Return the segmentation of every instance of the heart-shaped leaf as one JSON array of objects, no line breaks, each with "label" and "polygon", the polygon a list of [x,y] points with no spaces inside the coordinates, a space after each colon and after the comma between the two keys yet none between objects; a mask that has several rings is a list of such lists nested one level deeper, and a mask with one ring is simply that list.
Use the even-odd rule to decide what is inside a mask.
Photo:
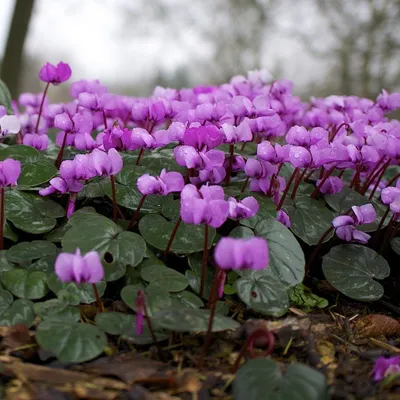
[{"label": "heart-shaped leaf", "polygon": [[293,234],[282,224],[274,219],[268,219],[258,223],[255,228],[255,234],[266,239],[269,247],[269,268],[287,288],[294,286],[302,281],[304,276],[305,261],[302,249]]},{"label": "heart-shaped leaf", "polygon": [[247,227],[243,226],[237,226],[239,227],[235,227],[230,233],[229,236],[234,238],[241,239],[245,239],[254,237],[254,231],[251,229]]},{"label": "heart-shaped leaf", "polygon": [[[276,218],[277,211],[276,210],[276,206],[272,200],[268,197],[255,193],[251,193],[251,196],[255,197],[259,204],[259,209],[257,213],[254,217],[248,219],[244,219],[240,221],[241,225],[248,226],[246,227],[254,228],[257,224],[259,222],[263,220],[272,218]],[[248,196],[246,195],[242,195],[238,197],[241,198]]]},{"label": "heart-shaped leaf", "polygon": [[131,329],[131,328],[135,322],[135,316],[131,314],[127,314],[118,312],[103,312],[97,314],[95,320],[96,326],[104,332],[113,335],[119,335]]},{"label": "heart-shaped leaf", "polygon": [[39,299],[45,296],[48,290],[46,282],[47,278],[45,273],[38,271],[30,271],[18,268],[5,272],[1,275],[1,281],[5,288],[18,298],[27,299]]},{"label": "heart-shaped leaf", "polygon": [[150,283],[162,286],[166,290],[170,292],[179,292],[185,289],[188,285],[188,281],[186,277],[182,274],[172,268],[168,268],[164,265],[156,264],[150,264],[141,269],[141,275],[142,279]]},{"label": "heart-shaped leaf", "polygon": [[237,293],[243,302],[256,311],[268,316],[280,317],[286,313],[289,307],[289,300],[287,290],[281,282],[272,272],[266,273],[263,271],[258,271],[246,277],[239,278],[236,282],[236,287]]},{"label": "heart-shaped leaf", "polygon": [[[325,202],[320,200],[315,200],[306,195],[298,194],[294,201],[294,206],[288,208],[289,214],[291,221],[291,231],[302,240],[309,245],[316,245],[322,236],[332,225],[332,221],[335,215],[325,206]],[[325,240],[326,241],[330,239],[333,235],[333,231]]]},{"label": "heart-shaped leaf", "polygon": [[233,400],[258,400],[262,399],[275,400],[329,400],[327,381],[322,373],[305,365],[297,363],[289,365],[283,375],[280,366],[280,365],[272,359],[260,358],[256,358],[250,360],[240,368],[233,383]]},{"label": "heart-shaped leaf", "polygon": [[[191,269],[185,271],[185,275],[188,280],[190,286],[195,293],[198,294],[200,293],[201,280],[202,270],[202,253],[192,253],[188,259],[188,263]],[[207,265],[206,274],[206,278],[204,288],[203,298],[208,299],[210,295],[211,291],[212,284],[215,272],[211,266]]]},{"label": "heart-shaped leaf", "polygon": [[108,218],[98,215],[89,213],[84,218],[72,220],[72,228],[67,231],[62,240],[63,251],[70,252],[74,252],[76,248],[80,248],[83,253],[94,250],[98,252],[103,259],[103,264],[106,280],[111,281],[116,280],[125,275],[127,266],[134,267],[140,263],[145,255],[146,245],[141,236],[135,233],[125,231]]},{"label": "heart-shaped leaf", "polygon": [[16,299],[7,310],[0,314],[0,326],[12,326],[20,324],[23,324],[29,327],[31,326],[34,320],[35,316],[33,308],[34,303],[28,300],[22,299]]},{"label": "heart-shaped leaf", "polygon": [[29,193],[24,192],[17,190],[7,190],[5,194],[5,211],[6,217],[15,227],[29,233],[36,234],[40,234],[48,232],[53,229],[57,222],[56,218],[64,217],[65,211],[60,205],[46,197],[42,197]]},{"label": "heart-shaped leaf", "polygon": [[7,158],[12,158],[21,161],[21,173],[18,179],[18,185],[21,187],[30,187],[37,186],[48,181],[57,174],[57,170],[53,162],[41,155],[41,153],[31,146],[19,145],[14,145],[0,150],[0,160],[3,160]]},{"label": "heart-shaped leaf", "polygon": [[[80,300],[79,302],[86,304],[93,303],[96,299],[94,293],[93,284],[77,284],[72,282],[68,283],[62,283],[54,272],[47,278],[47,282],[49,289],[53,292],[60,298],[59,294],[62,290],[65,297],[65,292],[69,293]],[[106,282],[100,281],[96,285],[100,297],[104,294],[106,286]],[[78,304],[75,302],[70,302],[70,304],[74,305]]]},{"label": "heart-shaped leaf", "polygon": [[3,289],[0,289],[0,314],[4,313],[9,307],[12,303],[13,302],[13,298],[12,294],[8,291]]},{"label": "heart-shaped leaf", "polygon": [[[168,221],[160,215],[150,214],[143,217],[139,223],[139,230],[146,242],[157,249],[161,250],[165,250],[175,226],[175,223]],[[189,254],[195,252],[202,251],[204,246],[204,237],[205,227],[202,225],[185,224],[182,222],[179,227],[171,247],[171,252],[178,254]],[[211,227],[208,227],[208,246],[211,247],[216,233],[215,229]]]},{"label": "heart-shaped leaf", "polygon": [[0,105],[4,106],[9,114],[13,114],[11,103],[12,100],[10,92],[6,84],[0,78]]},{"label": "heart-shaped leaf", "polygon": [[204,306],[204,304],[202,300],[197,296],[194,293],[184,290],[183,291],[176,293],[173,294],[171,298],[172,300],[172,307],[175,308],[179,309],[183,307],[194,308],[200,308]]},{"label": "heart-shaped leaf", "polygon": [[18,263],[30,262],[37,259],[47,256],[55,255],[57,250],[56,246],[52,243],[48,241],[42,240],[38,240],[30,242],[22,242],[17,244],[13,246],[8,250],[6,255],[7,259],[11,262]]},{"label": "heart-shaped leaf", "polygon": [[40,347],[54,354],[61,362],[78,363],[88,361],[100,355],[103,351],[107,344],[107,339],[105,335],[100,329],[93,325],[85,324],[76,322],[55,320],[50,319],[40,323],[36,331],[36,339]]},{"label": "heart-shaped leaf", "polygon": [[384,290],[381,284],[373,279],[383,279],[389,276],[390,272],[390,268],[387,262],[383,257],[373,250],[364,246],[351,244],[343,244],[332,248],[323,258],[322,268],[326,278],[332,286],[347,296],[356,300],[365,301],[370,301],[377,300],[382,297]]},{"label": "heart-shaped leaf", "polygon": [[396,254],[400,255],[400,238],[394,238],[391,242],[390,244],[392,249]]},{"label": "heart-shaped leaf", "polygon": [[[164,311],[160,311],[153,316],[152,321],[156,327],[171,331],[182,332],[204,332],[208,330],[208,327],[210,315],[210,310],[200,309],[191,309],[189,313],[187,309],[179,309],[181,310]],[[237,329],[240,325],[238,322],[222,315],[216,314],[213,320],[213,324],[212,331],[215,332],[233,329]]]},{"label": "heart-shaped leaf", "polygon": [[[153,338],[146,323],[144,324],[143,328],[143,332],[139,335],[137,334],[136,329],[136,323],[134,322],[121,334],[120,338],[123,340],[136,345],[146,345],[153,344],[154,342]],[[163,330],[157,329],[153,328],[153,329],[157,342],[162,342],[169,338],[169,333]]]},{"label": "heart-shaped leaf", "polygon": [[80,317],[80,312],[78,308],[70,305],[58,299],[52,299],[47,301],[39,303],[34,303],[34,310],[37,315],[43,320],[50,319],[54,320],[57,319],[63,321],[68,321],[75,322],[79,321]]}]

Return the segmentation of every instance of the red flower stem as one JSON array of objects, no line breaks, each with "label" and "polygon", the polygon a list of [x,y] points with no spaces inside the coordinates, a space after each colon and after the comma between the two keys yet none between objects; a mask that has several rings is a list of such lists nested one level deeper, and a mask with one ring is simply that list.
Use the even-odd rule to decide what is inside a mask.
[{"label": "red flower stem", "polygon": [[46,95],[50,85],[50,82],[48,82],[45,87],[42,98],[39,110],[37,122],[35,128],[35,133],[38,133],[39,126],[42,113],[43,109],[43,107]]},{"label": "red flower stem", "polygon": [[294,199],[297,192],[299,186],[303,179],[306,172],[307,172],[307,168],[304,168],[304,169],[296,181],[292,192],[291,198],[292,200]]},{"label": "red flower stem", "polygon": [[365,181],[361,189],[361,194],[365,194],[365,193],[372,182],[379,174],[384,166],[385,165],[381,165],[381,162],[384,160],[385,156],[383,156],[376,164],[373,169],[368,176]]},{"label": "red flower stem", "polygon": [[217,301],[216,296],[213,296],[214,291],[219,289],[218,288],[217,286],[218,280],[218,270],[217,270],[214,275],[214,276],[211,289],[210,292],[208,301],[206,307],[209,310],[212,305],[213,301]]},{"label": "red flower stem", "polygon": [[148,328],[155,346],[156,346],[158,353],[158,354],[161,359],[162,355],[162,350],[157,340],[151,321],[150,317],[149,317],[146,304],[143,304],[144,316]]},{"label": "red flower stem", "polygon": [[95,283],[92,284],[92,285],[94,293],[96,299],[97,309],[98,307],[98,312],[104,312],[104,307],[99,295],[99,293],[97,287]]},{"label": "red flower stem", "polygon": [[234,155],[234,151],[235,147],[234,144],[230,144],[229,149],[229,162],[226,174],[225,180],[225,184],[228,185],[229,185],[232,172]]},{"label": "red flower stem", "polygon": [[164,252],[164,257],[166,258],[168,254],[169,253],[175,237],[182,220],[181,216],[180,215],[176,223],[172,232],[168,243],[166,248]]},{"label": "red flower stem", "polygon": [[242,146],[241,147],[240,151],[244,151],[245,147],[247,142],[243,142]]},{"label": "red flower stem", "polygon": [[390,211],[390,207],[388,206],[385,212],[380,221],[376,231],[376,235],[379,232],[383,225],[385,220],[386,219],[388,214]]},{"label": "red flower stem", "polygon": [[107,121],[105,111],[103,108],[102,112],[104,125],[105,127],[106,130],[107,128]]},{"label": "red flower stem", "polygon": [[385,172],[388,167],[391,160],[390,159],[382,166],[381,171],[377,178],[376,182],[373,189],[370,194],[368,198],[368,200],[370,200],[372,199]]},{"label": "red flower stem", "polygon": [[336,167],[336,165],[334,165],[327,171],[316,188],[314,190],[310,196],[310,198],[315,199],[319,193],[320,190],[323,185],[332,173]]},{"label": "red flower stem", "polygon": [[127,229],[130,230],[134,225],[136,221],[139,216],[139,213],[147,196],[148,195],[143,195],[141,199],[135,212],[134,213],[130,222]]},{"label": "red flower stem", "polygon": [[347,126],[347,128],[350,128],[349,124],[344,122],[340,124],[335,130],[332,135],[332,136],[329,141],[332,142],[335,137],[339,131],[343,126]]},{"label": "red flower stem", "polygon": [[215,316],[215,313],[217,301],[216,302],[218,286],[215,283],[214,289],[210,294],[210,298],[213,298],[212,303],[209,320],[208,327],[204,344],[201,357],[198,363],[198,369],[201,370],[203,366],[204,362],[204,359],[210,346],[212,338],[212,332],[213,320]]},{"label": "red flower stem", "polygon": [[202,271],[200,289],[200,294],[199,292],[200,297],[203,297],[206,277],[207,268],[208,252],[208,226],[206,223],[204,226],[204,243],[203,254],[202,267]]},{"label": "red flower stem", "polygon": [[142,157],[144,152],[144,148],[141,148],[141,149],[138,156],[136,161],[136,165],[138,166],[140,165],[140,161]]},{"label": "red flower stem", "polygon": [[248,175],[245,181],[241,190],[241,193],[244,193],[245,190],[249,181],[250,177]]},{"label": "red flower stem", "polygon": [[399,173],[388,182],[387,187],[389,187],[400,177],[400,173]]},{"label": "red flower stem", "polygon": [[345,169],[342,169],[338,175],[338,178],[341,179],[345,171]]},{"label": "red flower stem", "polygon": [[65,147],[68,133],[66,132],[64,132],[64,135],[61,147],[60,148],[55,164],[56,168],[59,169],[62,161],[64,149]]},{"label": "red flower stem", "polygon": [[0,207],[0,250],[3,250],[4,231],[5,217],[5,194],[4,187],[1,187],[0,190],[0,199],[1,203]]},{"label": "red flower stem", "polygon": [[396,218],[396,214],[393,214],[387,227],[386,226],[386,230],[383,241],[382,240],[381,246],[379,250],[379,253],[382,253],[386,246],[388,244],[393,233],[393,226]]},{"label": "red flower stem", "polygon": [[312,170],[310,171],[309,172],[304,178],[304,181],[310,180],[309,179],[313,174],[315,171],[314,169],[310,169]]},{"label": "red flower stem", "polygon": [[113,212],[113,221],[116,223],[118,219],[118,214],[116,197],[115,180],[114,175],[110,175],[110,179],[112,192]]},{"label": "red flower stem", "polygon": [[297,166],[293,172],[293,173],[288,182],[279,203],[277,207],[277,211],[279,211],[281,208],[284,202],[286,196],[295,177],[296,176],[299,169]]}]

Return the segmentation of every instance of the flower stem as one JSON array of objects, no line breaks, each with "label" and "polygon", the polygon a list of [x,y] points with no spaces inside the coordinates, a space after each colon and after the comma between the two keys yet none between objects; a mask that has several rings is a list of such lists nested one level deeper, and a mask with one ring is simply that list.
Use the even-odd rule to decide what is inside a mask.
[{"label": "flower stem", "polygon": [[164,258],[166,258],[168,254],[169,253],[173,242],[179,227],[182,221],[182,219],[180,215],[176,223],[172,232],[168,243],[166,248],[164,252]]},{"label": "flower stem", "polygon": [[310,198],[315,199],[319,193],[320,190],[323,185],[332,173],[336,167],[336,165],[334,165],[327,171],[316,188],[314,190],[310,196]]},{"label": "flower stem", "polygon": [[389,187],[400,177],[400,173],[399,173],[395,176],[388,182],[387,187]]},{"label": "flower stem", "polygon": [[385,212],[380,221],[376,231],[376,235],[379,232],[382,227],[385,220],[390,210],[390,207],[388,206]]},{"label": "flower stem", "polygon": [[105,128],[106,130],[107,128],[107,121],[105,113],[105,111],[103,108],[102,113],[103,117],[103,121]]},{"label": "flower stem", "polygon": [[96,300],[97,307],[99,312],[104,312],[104,307],[99,295],[99,293],[97,287],[95,283],[92,284],[92,285],[94,293]]},{"label": "flower stem", "polygon": [[138,166],[140,165],[140,161],[142,157],[144,152],[144,148],[141,148],[138,156],[136,161],[136,165]]},{"label": "flower stem", "polygon": [[245,190],[249,181],[250,177],[248,175],[245,181],[241,190],[241,193],[244,193]]},{"label": "flower stem", "polygon": [[283,204],[287,194],[294,179],[299,169],[297,166],[294,171],[287,184],[284,192],[283,193],[279,203],[277,207],[277,211],[279,211],[281,208]]},{"label": "flower stem", "polygon": [[373,181],[380,173],[385,164],[381,165],[381,162],[384,160],[385,156],[383,156],[375,165],[374,167],[367,177],[361,189],[360,193],[363,194],[368,190],[368,188]]},{"label": "flower stem", "polygon": [[370,194],[368,198],[368,200],[371,200],[373,197],[383,176],[386,170],[389,165],[390,161],[390,159],[382,166],[380,174],[377,177],[376,182],[373,189]]},{"label": "flower stem", "polygon": [[71,192],[69,196],[67,207],[67,211],[66,214],[68,220],[74,212],[75,210],[75,205],[77,197],[77,193],[75,192]]},{"label": "flower stem", "polygon": [[208,251],[208,226],[206,223],[204,226],[204,246],[203,251],[202,270],[201,281],[200,290],[200,294],[199,292],[200,297],[203,297],[206,278],[207,269]]},{"label": "flower stem", "polygon": [[39,110],[37,122],[35,128],[35,133],[38,133],[39,126],[42,113],[43,109],[43,107],[46,95],[50,85],[50,82],[48,82],[45,87],[42,98]]},{"label": "flower stem", "polygon": [[4,214],[5,206],[5,194],[4,187],[1,187],[0,190],[0,199],[1,203],[0,207],[0,250],[3,250],[4,231],[5,217],[5,212]]},{"label": "flower stem", "polygon": [[296,181],[292,192],[291,197],[292,201],[294,199],[297,192],[299,186],[303,179],[306,172],[307,172],[307,168],[304,168],[304,169]]},{"label": "flower stem", "polygon": [[229,157],[229,162],[225,179],[225,184],[228,185],[229,185],[232,171],[234,155],[234,148],[235,148],[234,144],[230,144],[229,149],[230,152]]},{"label": "flower stem", "polygon": [[146,322],[148,328],[154,343],[157,349],[159,357],[161,358],[162,356],[162,350],[158,342],[152,325],[151,320],[148,314],[146,303],[144,303],[143,306],[144,315]]},{"label": "flower stem", "polygon": [[136,210],[133,215],[131,220],[128,226],[127,230],[130,230],[134,225],[136,221],[139,216],[139,213],[147,196],[148,195],[143,195],[140,201]]},{"label": "flower stem", "polygon": [[112,192],[113,212],[113,221],[116,223],[118,219],[118,214],[116,197],[115,180],[114,175],[110,175],[110,179]]},{"label": "flower stem", "polygon": [[61,147],[60,148],[55,164],[56,168],[59,169],[62,161],[64,149],[66,144],[66,141],[68,133],[66,132],[64,132],[64,135]]},{"label": "flower stem", "polygon": [[342,123],[337,127],[333,133],[331,139],[330,137],[329,142],[332,142],[335,137],[340,130],[343,126],[347,126],[347,129],[350,128],[349,124],[344,122]]},{"label": "flower stem", "polygon": [[212,298],[213,299],[211,307],[210,315],[209,320],[207,332],[203,348],[201,357],[198,363],[198,369],[202,369],[204,363],[204,359],[208,349],[211,343],[212,336],[212,332],[213,320],[215,316],[215,313],[217,301],[216,302],[217,296],[217,284],[215,284],[214,289],[210,294],[210,298]]}]

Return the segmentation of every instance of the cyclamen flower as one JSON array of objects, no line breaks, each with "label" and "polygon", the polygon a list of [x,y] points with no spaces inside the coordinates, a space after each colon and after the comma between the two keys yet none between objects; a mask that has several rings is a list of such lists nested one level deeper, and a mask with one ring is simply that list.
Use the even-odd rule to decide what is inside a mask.
[{"label": "cyclamen flower", "polygon": [[190,169],[197,169],[210,171],[217,167],[222,167],[225,161],[225,152],[218,150],[210,150],[208,151],[204,149],[200,151],[193,147],[184,145],[182,146],[178,146],[174,148],[174,154],[176,161],[180,166],[184,166]]},{"label": "cyclamen flower", "polygon": [[63,179],[68,180],[88,180],[94,178],[97,174],[92,161],[91,154],[77,154],[73,160],[66,160],[61,163],[60,168],[60,175]]},{"label": "cyclamen flower", "polygon": [[196,149],[200,151],[205,149],[209,150],[214,148],[222,144],[223,140],[223,134],[219,130],[219,129],[212,125],[207,125],[209,126],[204,126],[189,128],[185,131],[183,138],[183,144],[186,146],[192,146]]},{"label": "cyclamen flower", "polygon": [[197,225],[204,224],[217,228],[221,226],[225,222],[228,217],[229,211],[229,206],[228,202],[224,200],[224,191],[222,187],[218,186],[203,186],[198,190],[193,184],[188,184],[183,189],[181,193],[181,201],[180,214],[182,219],[185,223],[189,223]]},{"label": "cyclamen flower", "polygon": [[314,128],[309,132],[305,127],[296,125],[289,129],[286,135],[286,142],[291,145],[308,147],[317,143],[324,139],[327,144],[329,134],[325,129],[318,127]]},{"label": "cyclamen flower", "polygon": [[83,188],[83,184],[81,182],[73,180],[66,180],[60,177],[54,177],[49,182],[50,186],[46,188],[39,190],[39,194],[42,196],[46,196],[55,193],[64,194],[70,192],[76,193],[80,192]]},{"label": "cyclamen flower", "polygon": [[288,214],[281,209],[281,210],[278,211],[277,214],[276,218],[277,220],[278,221],[284,225],[288,228],[290,228],[291,224],[290,218]]},{"label": "cyclamen flower", "polygon": [[269,251],[267,241],[262,238],[256,237],[248,239],[236,239],[228,237],[223,237],[217,244],[214,254],[214,259],[219,268],[224,270],[229,269],[236,269],[241,270],[246,269],[255,270],[259,270],[267,268],[269,263]]},{"label": "cyclamen flower", "polygon": [[20,161],[15,160],[11,158],[5,160],[0,162],[0,187],[2,188],[8,186],[13,186],[17,185],[17,181],[20,175],[21,171],[21,165]]},{"label": "cyclamen flower", "polygon": [[135,301],[136,321],[135,326],[136,324],[136,334],[139,336],[143,334],[144,319],[145,307],[145,296],[143,291],[139,290],[136,297]]},{"label": "cyclamen flower", "polygon": [[23,144],[29,146],[33,147],[39,151],[43,151],[47,150],[49,142],[48,135],[44,134],[25,134],[23,137]]},{"label": "cyclamen flower", "polygon": [[257,201],[254,197],[250,196],[238,201],[232,197],[228,198],[229,208],[229,218],[234,219],[243,219],[252,217],[257,213],[259,209],[259,205]]},{"label": "cyclamen flower", "polygon": [[341,239],[348,242],[353,241],[364,244],[367,243],[370,238],[370,235],[356,229],[355,226],[365,224],[373,223],[376,219],[376,213],[374,208],[371,204],[367,204],[360,207],[356,206],[353,206],[352,209],[354,216],[343,215],[344,216],[339,216],[333,219],[332,224],[336,229],[336,235]]},{"label": "cyclamen flower", "polygon": [[253,136],[249,126],[246,122],[242,122],[236,127],[230,124],[226,123],[222,124],[222,130],[225,135],[225,143],[231,144],[239,142],[246,142],[251,141]]},{"label": "cyclamen flower", "polygon": [[70,66],[66,63],[60,62],[56,66],[52,64],[47,62],[41,69],[39,73],[39,79],[45,82],[52,83],[53,85],[57,85],[69,79],[72,73]]},{"label": "cyclamen flower", "polygon": [[[324,194],[336,194],[341,192],[343,188],[344,185],[342,181],[339,177],[329,177],[323,184],[320,188],[319,191]],[[316,184],[317,188],[322,180],[317,180]]]},{"label": "cyclamen flower", "polygon": [[0,117],[0,136],[5,136],[8,134],[15,134],[19,132],[21,128],[21,125],[19,119],[14,115],[4,115]]},{"label": "cyclamen flower", "polygon": [[60,253],[57,257],[55,263],[55,271],[59,279],[63,282],[90,283],[98,283],[104,276],[104,270],[99,255],[96,251],[92,251],[83,256],[81,254],[80,249],[76,249],[75,254],[65,253]]},{"label": "cyclamen flower", "polygon": [[400,355],[399,356],[387,358],[383,357],[379,357],[375,362],[373,369],[374,380],[379,381],[391,375],[396,374],[400,371]]},{"label": "cyclamen flower", "polygon": [[145,174],[138,178],[137,183],[138,188],[142,195],[151,195],[153,194],[166,195],[172,192],[180,192],[184,187],[184,181],[183,177],[180,173],[176,172],[166,172],[166,169],[163,169],[160,174],[160,176],[154,177],[148,174]]},{"label": "cyclamen flower", "polygon": [[100,150],[96,149],[90,154],[91,161],[94,168],[98,175],[99,176],[108,176],[115,175],[120,172],[123,166],[123,161],[121,156],[116,149],[111,148],[108,152],[104,152]]}]

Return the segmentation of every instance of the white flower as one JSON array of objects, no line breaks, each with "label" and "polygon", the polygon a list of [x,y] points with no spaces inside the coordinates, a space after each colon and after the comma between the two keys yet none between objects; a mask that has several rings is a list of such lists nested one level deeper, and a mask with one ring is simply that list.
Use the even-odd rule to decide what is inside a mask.
[{"label": "white flower", "polygon": [[0,135],[4,136],[8,134],[8,133],[12,134],[16,134],[20,131],[21,125],[19,119],[14,115],[5,115],[0,118]]}]

